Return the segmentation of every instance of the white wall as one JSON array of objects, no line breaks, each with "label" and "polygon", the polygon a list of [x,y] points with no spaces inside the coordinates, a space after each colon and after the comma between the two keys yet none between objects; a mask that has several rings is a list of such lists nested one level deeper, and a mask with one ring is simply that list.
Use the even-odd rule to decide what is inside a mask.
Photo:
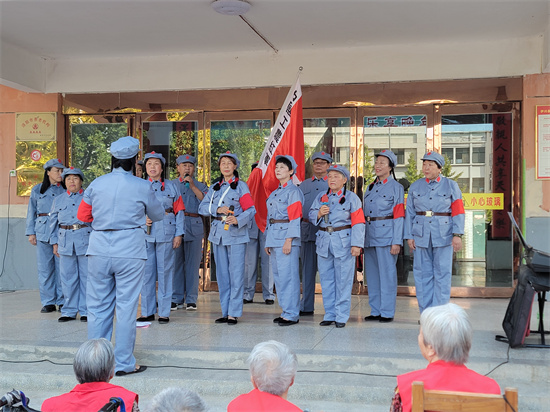
[{"label": "white wall", "polygon": [[11,53],[8,59],[2,54],[2,78],[47,93],[62,92],[73,93],[123,91],[182,90],[275,86],[286,86],[294,80],[299,67],[303,66],[302,85],[452,79],[516,76],[525,74],[540,73],[542,65],[544,36],[534,36],[510,40],[449,43],[429,43],[394,46],[384,46],[326,49],[321,52],[301,51],[272,53],[260,52],[236,55],[228,54],[205,54],[156,57],[93,59],[46,60],[46,73],[41,73],[40,64],[21,53]]}]

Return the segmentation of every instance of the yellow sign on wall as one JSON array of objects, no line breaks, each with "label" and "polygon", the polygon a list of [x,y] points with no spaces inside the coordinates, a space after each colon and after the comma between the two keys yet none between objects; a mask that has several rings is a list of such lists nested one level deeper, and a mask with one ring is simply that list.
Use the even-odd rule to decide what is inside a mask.
[{"label": "yellow sign on wall", "polygon": [[16,113],[16,141],[56,141],[56,124],[57,114],[54,112],[49,112],[45,113]]},{"label": "yellow sign on wall", "polygon": [[463,193],[463,197],[464,209],[469,210],[504,210],[504,193]]},{"label": "yellow sign on wall", "polygon": [[25,141],[17,141],[16,146],[17,187],[17,196],[30,196],[32,187],[43,181],[44,173],[43,165],[49,160],[57,157],[57,145],[56,141],[48,142],[39,141],[35,142]]}]

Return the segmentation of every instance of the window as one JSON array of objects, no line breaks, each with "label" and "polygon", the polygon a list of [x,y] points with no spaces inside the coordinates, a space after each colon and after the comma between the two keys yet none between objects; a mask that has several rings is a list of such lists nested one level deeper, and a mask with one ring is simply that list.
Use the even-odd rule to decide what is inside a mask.
[{"label": "window", "polygon": [[485,163],[485,147],[473,147],[472,150],[472,163]]},{"label": "window", "polygon": [[462,193],[469,193],[470,191],[470,185],[469,178],[459,178],[458,177],[457,182]]},{"label": "window", "polygon": [[397,164],[400,165],[404,165],[405,163],[405,149],[394,149],[394,153],[396,154],[397,158]]},{"label": "window", "polygon": [[454,152],[453,148],[442,148],[442,154],[445,158],[446,155],[449,160],[450,160],[451,164],[453,164],[455,163],[454,158]]},{"label": "window", "polygon": [[483,178],[472,178],[472,193],[484,193],[485,191],[485,179]]},{"label": "window", "polygon": [[456,148],[456,156],[455,163],[458,164],[469,164],[470,162],[469,148]]}]

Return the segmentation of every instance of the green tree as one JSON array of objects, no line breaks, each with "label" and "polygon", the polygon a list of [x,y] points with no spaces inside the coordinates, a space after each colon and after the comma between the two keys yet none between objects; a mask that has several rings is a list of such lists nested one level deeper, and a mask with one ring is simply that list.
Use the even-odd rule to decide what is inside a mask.
[{"label": "green tree", "polygon": [[446,177],[448,178],[456,181],[462,176],[463,172],[457,173],[453,173],[452,171],[452,167],[450,159],[447,155],[444,155],[445,163],[443,167],[441,169],[441,174]]},{"label": "green tree", "polygon": [[370,184],[375,178],[374,165],[373,160],[374,156],[369,149],[367,145],[364,145],[364,160],[363,175],[365,184]]},{"label": "green tree", "polygon": [[415,182],[417,180],[424,177],[424,176],[421,170],[419,172],[417,165],[415,152],[411,152],[409,155],[408,161],[407,168],[405,172],[405,177],[408,181],[411,184]]}]

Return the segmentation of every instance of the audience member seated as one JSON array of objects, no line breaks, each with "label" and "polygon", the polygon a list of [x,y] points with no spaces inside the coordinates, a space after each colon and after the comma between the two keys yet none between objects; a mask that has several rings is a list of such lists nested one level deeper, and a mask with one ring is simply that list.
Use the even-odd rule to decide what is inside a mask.
[{"label": "audience member seated", "polygon": [[287,400],[288,390],[293,384],[297,369],[297,358],[287,345],[272,340],[257,344],[253,349],[247,360],[251,376],[251,381],[254,388],[251,392],[239,396],[229,403],[227,410],[229,412],[293,412],[301,410]]},{"label": "audience member seated", "polygon": [[207,406],[201,397],[196,393],[191,390],[173,387],[165,389],[156,395],[154,397],[144,410],[144,412],[207,412]]},{"label": "audience member seated", "polygon": [[426,369],[410,372],[397,377],[397,385],[391,408],[391,412],[411,412],[411,394],[413,381],[419,381],[424,382],[424,389],[429,390],[442,390],[477,393],[496,394],[501,394],[500,386],[493,379],[479,374],[469,369],[465,365],[468,359],[472,341],[472,327],[466,312],[456,304],[450,303],[444,305],[427,308],[422,312],[420,320],[420,331],[418,337],[418,344],[422,354],[429,364]]},{"label": "audience member seated", "polygon": [[103,338],[85,341],[79,348],[74,359],[73,368],[78,384],[68,393],[47,399],[43,402],[41,412],[97,412],[107,403],[112,396],[122,398],[125,404],[126,411],[139,412],[138,401],[138,395],[123,388],[109,383],[115,372],[115,361],[112,343]]}]

